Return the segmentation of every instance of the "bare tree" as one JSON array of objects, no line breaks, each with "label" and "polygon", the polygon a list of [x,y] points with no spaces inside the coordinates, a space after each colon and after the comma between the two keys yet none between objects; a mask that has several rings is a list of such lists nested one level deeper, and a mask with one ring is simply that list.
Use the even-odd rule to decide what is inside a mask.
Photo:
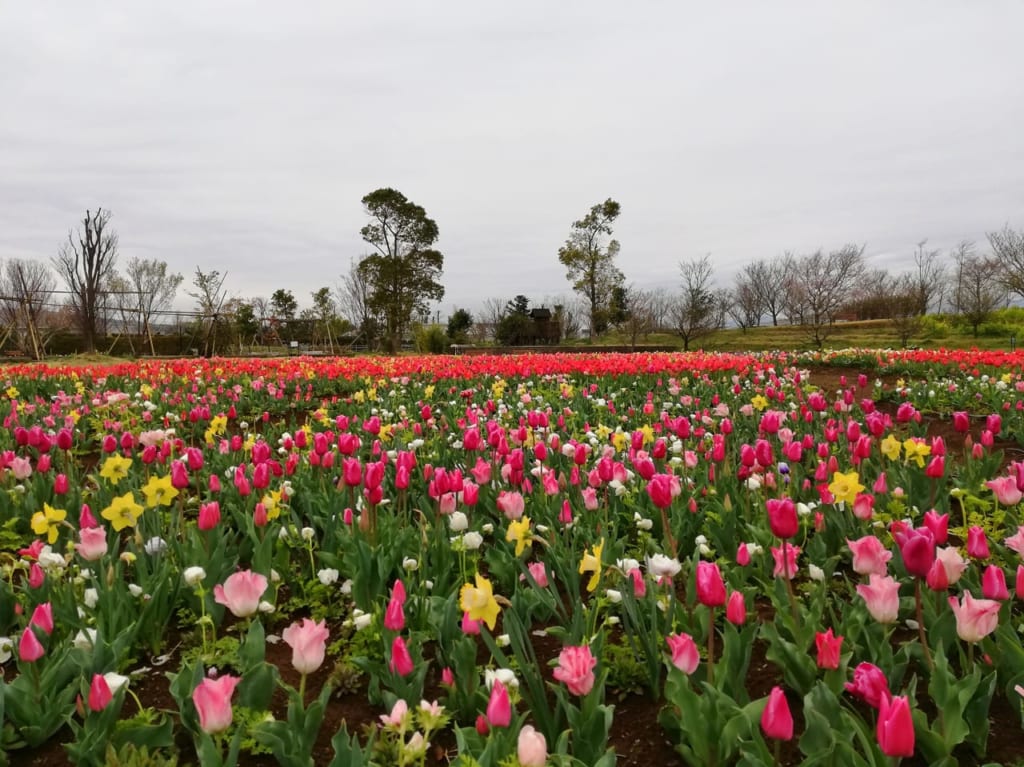
[{"label": "bare tree", "polygon": [[133,291],[137,325],[136,332],[148,339],[151,354],[155,355],[152,327],[152,318],[170,308],[183,281],[183,276],[178,273],[169,272],[167,263],[159,260],[134,257],[128,263],[126,274],[128,288]]},{"label": "bare tree", "polygon": [[749,279],[741,273],[738,277],[734,289],[728,292],[723,302],[726,313],[744,333],[749,328],[759,326],[763,312],[763,306],[761,297]]},{"label": "bare tree", "polygon": [[676,299],[672,291],[663,285],[650,292],[650,311],[654,332],[672,328],[674,321],[674,307]]},{"label": "bare tree", "polygon": [[975,254],[972,243],[965,241],[959,244],[952,254],[956,284],[954,300],[958,312],[972,329],[973,336],[977,337],[980,327],[1006,298],[1007,289],[1004,284],[992,278],[1002,266],[998,258],[984,258]]},{"label": "bare tree", "polygon": [[742,281],[752,293],[751,303],[756,302],[760,310],[759,315],[767,314],[771,318],[773,326],[778,326],[780,317],[784,312],[785,299],[784,288],[788,275],[788,268],[792,260],[791,256],[788,254],[771,260],[758,260],[745,266],[737,279],[737,288]]},{"label": "bare tree", "polygon": [[620,328],[629,341],[631,350],[635,351],[639,338],[646,338],[655,328],[652,306],[654,297],[652,291],[646,291],[631,285],[624,289],[624,315],[620,324]]},{"label": "bare tree", "polygon": [[94,216],[88,209],[78,232],[69,231],[68,242],[62,246],[53,260],[54,267],[66,284],[71,296],[70,302],[74,308],[76,321],[81,332],[86,351],[95,353],[98,331],[102,321],[102,291],[115,269],[118,252],[118,237],[109,227],[111,213],[99,207]]},{"label": "bare tree", "polygon": [[46,304],[56,287],[56,280],[52,271],[43,262],[12,259],[4,263],[4,268],[0,275],[0,318],[5,326],[5,338],[13,335],[18,343],[29,352],[33,359],[43,359],[47,337],[44,319],[56,313],[47,311]]},{"label": "bare tree", "polygon": [[213,356],[216,352],[218,332],[226,319],[223,311],[228,293],[222,288],[227,275],[215,270],[204,272],[197,266],[193,282],[194,289],[187,294],[196,299],[200,330],[204,338],[202,352],[204,356]]},{"label": "bare tree", "polygon": [[1016,231],[1007,224],[1001,231],[988,233],[987,237],[993,252],[994,262],[998,267],[999,279],[1009,292],[1024,297],[1024,231]]},{"label": "bare tree", "polygon": [[809,340],[820,350],[831,333],[839,310],[849,298],[854,287],[864,272],[863,254],[864,246],[850,244],[825,254],[821,249],[797,260],[791,278],[792,289],[800,295],[802,323]]},{"label": "bare tree", "polygon": [[373,288],[364,271],[359,269],[359,262],[352,260],[348,273],[341,275],[341,282],[337,289],[342,314],[359,330],[359,335],[368,348],[374,348],[381,326],[380,319],[371,302]]},{"label": "bare tree", "polygon": [[924,250],[927,240],[923,240],[917,244],[914,256],[914,269],[910,275],[909,282],[910,294],[915,304],[914,309],[918,315],[925,315],[931,310],[938,311],[943,287],[946,281],[946,268],[940,261],[941,255],[939,250]]},{"label": "bare tree", "polygon": [[119,321],[115,324],[116,335],[107,353],[112,353],[118,341],[126,333],[130,351],[134,357],[135,351],[133,333],[138,302],[137,297],[129,282],[121,274],[114,273],[107,282],[105,292],[105,306],[114,312]]},{"label": "bare tree", "polygon": [[674,331],[683,340],[684,350],[688,350],[692,342],[719,328],[721,324],[721,301],[712,288],[713,269],[710,255],[679,264],[682,281],[682,290],[674,309]]}]

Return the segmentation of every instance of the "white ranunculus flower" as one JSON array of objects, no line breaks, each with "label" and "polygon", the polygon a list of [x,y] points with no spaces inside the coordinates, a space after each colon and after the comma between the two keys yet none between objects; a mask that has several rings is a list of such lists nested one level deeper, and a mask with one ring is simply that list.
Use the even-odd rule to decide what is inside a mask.
[{"label": "white ranunculus flower", "polygon": [[0,664],[6,663],[7,661],[11,659],[14,645],[13,640],[9,637],[3,636],[5,637],[0,637]]},{"label": "white ranunculus flower", "polygon": [[83,597],[83,602],[87,608],[92,609],[95,607],[98,602],[98,591],[94,588],[89,588],[84,590]]},{"label": "white ranunculus flower", "polygon": [[460,511],[455,511],[448,517],[449,527],[452,532],[462,532],[469,528],[468,518],[464,512]]},{"label": "white ranunculus flower", "polygon": [[328,586],[336,583],[339,578],[340,574],[338,570],[333,568],[325,568],[318,571],[317,574],[318,579],[323,585]]},{"label": "white ranunculus flower", "polygon": [[822,582],[825,578],[824,570],[812,563],[808,567],[809,576],[812,580]]},{"label": "white ranunculus flower", "polygon": [[680,572],[681,568],[681,563],[675,559],[663,554],[655,554],[646,558],[647,569],[650,574],[657,579],[666,576],[672,578]]},{"label": "white ranunculus flower", "polygon": [[622,600],[622,595],[620,591],[612,589],[606,589],[606,595],[610,601],[614,604],[619,604]]},{"label": "white ranunculus flower", "polygon": [[[92,649],[97,637],[97,630],[93,627],[78,631],[72,641],[72,643],[75,648],[88,651]],[[1,643],[3,638],[0,638]]]},{"label": "white ranunculus flower", "polygon": [[519,686],[519,682],[513,670],[506,668],[500,668],[496,669],[487,669],[485,672],[485,684],[488,689],[492,688],[494,681],[501,681],[506,688],[514,688]]},{"label": "white ranunculus flower", "polygon": [[467,550],[475,550],[479,549],[483,542],[483,537],[481,534],[474,531],[469,531],[463,537],[463,544]]},{"label": "white ranunculus flower", "polygon": [[115,696],[120,689],[129,683],[129,677],[113,672],[106,672],[103,676],[112,694]]},{"label": "white ranunculus flower", "polygon": [[206,577],[206,571],[201,566],[192,566],[185,569],[183,577],[187,585],[193,588],[201,584]]}]

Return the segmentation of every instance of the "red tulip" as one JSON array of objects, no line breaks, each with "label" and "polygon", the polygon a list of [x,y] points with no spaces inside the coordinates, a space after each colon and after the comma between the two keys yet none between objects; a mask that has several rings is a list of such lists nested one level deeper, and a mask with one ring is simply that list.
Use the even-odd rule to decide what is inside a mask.
[{"label": "red tulip", "polygon": [[982,593],[985,598],[996,600],[1008,599],[1010,595],[1007,586],[1004,572],[1001,567],[993,564],[988,566],[983,573],[982,582]]},{"label": "red tulip", "polygon": [[785,695],[781,687],[775,686],[771,691],[767,704],[763,711],[760,724],[765,736],[774,740],[782,740],[787,741],[793,739],[794,727],[792,715]]},{"label": "red tulip", "polygon": [[935,549],[934,538],[930,530],[926,527],[916,529],[910,528],[895,535],[907,572],[914,577],[925,578],[935,559]]},{"label": "red tulip", "polygon": [[788,539],[796,535],[799,530],[799,522],[794,502],[789,497],[778,499],[768,499],[766,503],[771,531],[777,537],[781,539]]},{"label": "red tulip", "polygon": [[913,756],[915,742],[914,725],[908,701],[904,695],[890,698],[883,698],[880,706],[876,733],[879,745],[885,755],[895,757],[906,757]]},{"label": "red tulip", "polygon": [[402,637],[397,637],[392,641],[391,658],[389,665],[391,671],[404,677],[412,673],[414,669],[414,664],[405,641]]},{"label": "red tulip", "polygon": [[106,680],[102,674],[94,674],[90,687],[88,699],[88,704],[90,709],[95,712],[103,710],[112,701],[113,696]]},{"label": "red tulip", "polygon": [[825,632],[820,632],[816,633],[815,638],[817,653],[817,667],[832,670],[838,669],[840,662],[840,656],[842,643],[844,638],[842,636],[834,637],[832,627]]}]

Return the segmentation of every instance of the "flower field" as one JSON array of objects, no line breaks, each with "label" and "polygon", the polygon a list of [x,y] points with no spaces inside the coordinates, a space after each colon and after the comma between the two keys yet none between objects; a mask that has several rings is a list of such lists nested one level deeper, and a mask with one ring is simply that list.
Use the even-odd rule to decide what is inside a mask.
[{"label": "flower field", "polygon": [[847,352],[824,354],[674,354],[167,361],[84,367],[9,366],[0,371],[0,556],[0,704],[4,763],[106,765],[515,765],[768,764],[844,765],[1021,763],[1024,738],[1024,459],[1024,356],[994,352]]}]

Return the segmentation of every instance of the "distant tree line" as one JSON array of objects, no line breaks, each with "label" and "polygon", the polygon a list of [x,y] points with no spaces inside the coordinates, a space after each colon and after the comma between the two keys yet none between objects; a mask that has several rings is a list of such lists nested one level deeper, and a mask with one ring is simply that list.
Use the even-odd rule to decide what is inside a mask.
[{"label": "distant tree line", "polygon": [[230,293],[225,272],[197,267],[186,292],[194,301],[193,309],[183,312],[172,308],[184,279],[161,260],[132,257],[119,269],[119,244],[108,209],[89,210],[49,261],[8,259],[0,264],[0,348],[41,359],[57,337],[76,332],[83,352],[128,347],[130,353],[157,354],[157,339],[172,332],[197,353],[207,355],[299,347],[334,353],[350,349],[396,352],[406,347],[433,353],[468,344],[513,346],[551,344],[585,336],[592,340],[611,331],[633,347],[655,332],[675,334],[687,350],[718,329],[787,325],[797,327],[808,345],[823,347],[841,320],[889,319],[903,346],[921,334],[928,314],[952,314],[976,336],[996,309],[1024,296],[1024,232],[1008,227],[988,233],[985,253],[966,240],[945,254],[920,241],[902,272],[870,267],[859,244],[799,254],[791,252],[746,263],[728,285],[723,285],[711,254],[679,262],[677,282],[648,291],[629,283],[616,263],[622,247],[612,234],[622,207],[610,197],[573,222],[556,256],[577,299],[548,295],[538,302],[524,295],[485,299],[475,314],[459,307],[442,323],[430,307],[443,298],[443,254],[435,247],[440,230],[424,209],[393,188],[380,188],[361,199],[368,221],[360,232],[370,251],[352,261],[336,285],[313,290],[305,309],[290,289],[280,287],[268,297],[241,298]]}]

